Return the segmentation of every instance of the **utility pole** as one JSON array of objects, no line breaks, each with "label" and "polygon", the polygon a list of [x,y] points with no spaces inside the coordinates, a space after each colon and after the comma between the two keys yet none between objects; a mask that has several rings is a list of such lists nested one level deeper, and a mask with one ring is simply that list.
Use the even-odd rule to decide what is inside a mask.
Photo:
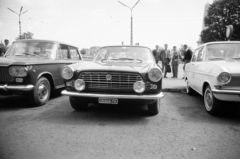
[{"label": "utility pole", "polygon": [[132,12],[134,8],[139,2],[141,0],[138,0],[132,8],[131,8],[123,3],[119,1],[118,2],[124,6],[130,9],[131,13],[131,25],[130,38],[130,44],[133,45],[133,21]]},{"label": "utility pole", "polygon": [[22,13],[23,6],[22,6],[19,13],[16,12],[9,8],[8,9],[12,12],[18,15],[19,17],[19,39],[21,36],[21,21],[20,16],[28,11],[29,10],[27,10],[23,12]]}]

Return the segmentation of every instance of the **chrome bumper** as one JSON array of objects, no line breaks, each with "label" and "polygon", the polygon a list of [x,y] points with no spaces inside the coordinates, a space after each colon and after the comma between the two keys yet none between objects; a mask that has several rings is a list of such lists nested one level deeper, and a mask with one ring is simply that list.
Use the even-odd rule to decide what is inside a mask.
[{"label": "chrome bumper", "polygon": [[240,95],[240,91],[234,90],[222,90],[216,89],[212,89],[212,92],[216,94],[229,94],[236,95]]},{"label": "chrome bumper", "polygon": [[30,91],[34,89],[34,86],[32,85],[10,85],[4,84],[6,85],[0,85],[0,90],[9,91]]},{"label": "chrome bumper", "polygon": [[63,95],[69,96],[82,97],[100,98],[109,98],[126,99],[142,99],[149,100],[160,99],[164,97],[164,94],[162,92],[158,94],[148,95],[128,95],[130,94],[125,95],[121,95],[105,94],[89,93],[82,93],[72,92],[64,90],[60,93]]}]

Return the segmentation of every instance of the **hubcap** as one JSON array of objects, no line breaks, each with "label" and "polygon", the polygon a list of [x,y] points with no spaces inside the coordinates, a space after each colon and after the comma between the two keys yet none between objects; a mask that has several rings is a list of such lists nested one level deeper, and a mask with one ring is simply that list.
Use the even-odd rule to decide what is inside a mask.
[{"label": "hubcap", "polygon": [[48,96],[49,93],[47,87],[44,83],[42,83],[39,85],[38,92],[39,99],[44,100],[46,100]]},{"label": "hubcap", "polygon": [[212,108],[213,104],[213,98],[212,93],[208,88],[205,93],[205,99],[204,97],[205,105],[206,108],[209,112]]}]

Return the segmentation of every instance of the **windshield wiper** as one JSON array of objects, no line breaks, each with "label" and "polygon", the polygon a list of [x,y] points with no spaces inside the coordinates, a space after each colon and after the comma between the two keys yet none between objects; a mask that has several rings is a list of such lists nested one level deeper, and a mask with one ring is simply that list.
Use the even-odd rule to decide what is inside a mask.
[{"label": "windshield wiper", "polygon": [[39,57],[41,57],[37,55],[32,53],[21,53],[24,55],[30,55]]},{"label": "windshield wiper", "polygon": [[137,60],[141,62],[143,61],[140,59],[127,58],[120,58],[117,60],[131,60],[132,61]]}]

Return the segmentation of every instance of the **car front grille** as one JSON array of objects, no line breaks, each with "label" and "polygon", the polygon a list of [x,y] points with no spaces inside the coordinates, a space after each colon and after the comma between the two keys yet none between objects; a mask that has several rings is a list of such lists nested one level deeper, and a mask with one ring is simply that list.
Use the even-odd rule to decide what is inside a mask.
[{"label": "car front grille", "polygon": [[236,76],[238,75],[235,75],[231,77],[231,81],[225,86],[229,86],[240,87],[240,75]]},{"label": "car front grille", "polygon": [[[96,89],[104,91],[109,90],[125,90],[125,91],[129,90],[133,91],[133,84],[137,81],[143,81],[143,80],[139,74],[135,73],[131,73],[113,72],[82,72],[79,77],[79,79],[83,79],[86,85],[86,90],[96,90]],[[110,80],[107,80],[107,75],[109,76],[110,74],[111,78]],[[146,89],[150,88],[150,86],[148,83],[146,86]]]},{"label": "car front grille", "polygon": [[0,82],[11,82],[15,79],[9,74],[8,68],[0,68]]}]

